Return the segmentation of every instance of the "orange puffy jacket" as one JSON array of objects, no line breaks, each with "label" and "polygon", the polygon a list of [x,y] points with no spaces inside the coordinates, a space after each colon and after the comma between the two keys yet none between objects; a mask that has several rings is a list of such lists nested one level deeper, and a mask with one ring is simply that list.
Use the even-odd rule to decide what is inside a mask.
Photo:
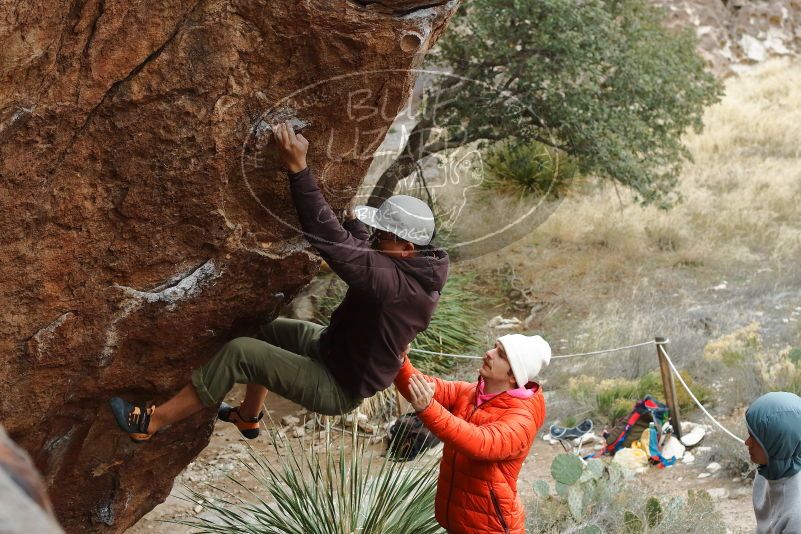
[{"label": "orange puffy jacket", "polygon": [[[526,386],[536,392],[534,396],[526,399],[515,398],[504,392],[476,407],[477,383],[449,381],[428,377],[436,382],[434,399],[428,407],[418,414],[422,421],[444,444],[443,455],[440,466],[435,507],[436,520],[451,534],[484,534],[488,533],[525,534],[525,513],[517,492],[517,477],[538,430],[543,424],[546,412],[543,393],[537,384],[531,382]],[[407,358],[394,382],[403,396],[409,398],[408,382],[410,377],[418,372]]]}]

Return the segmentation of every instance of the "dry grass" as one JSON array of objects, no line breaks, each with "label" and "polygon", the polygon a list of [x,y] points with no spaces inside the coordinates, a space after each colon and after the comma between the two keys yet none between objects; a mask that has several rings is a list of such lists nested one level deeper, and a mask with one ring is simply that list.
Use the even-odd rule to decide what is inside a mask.
[{"label": "dry grass", "polygon": [[725,98],[706,113],[704,133],[686,138],[696,163],[687,168],[679,187],[684,201],[668,213],[652,208],[643,210],[624,197],[622,209],[613,188],[608,188],[596,195],[571,198],[540,229],[541,235],[569,243],[589,245],[605,242],[612,253],[623,263],[639,260],[643,254],[663,253],[674,260],[690,259],[721,264],[730,262],[747,263],[767,259],[778,262],[798,257],[801,252],[801,108],[801,64],[780,61],[768,64],[748,75],[729,81]]},{"label": "dry grass", "polygon": [[[625,191],[609,186],[589,195],[582,191],[570,197],[526,240],[507,248],[505,257],[529,273],[529,283],[557,293],[569,300],[571,287],[584,292],[569,307],[581,310],[581,303],[590,300],[595,311],[599,300],[614,308],[616,297],[638,297],[637,293],[664,282],[657,273],[661,269],[690,269],[696,274],[708,274],[712,277],[745,269],[776,268],[801,255],[801,81],[801,64],[780,61],[767,64],[747,76],[730,80],[723,101],[706,112],[704,133],[686,138],[696,162],[687,168],[678,188],[683,200],[670,211],[635,205]],[[487,266],[479,258],[472,265],[481,271]]]}]

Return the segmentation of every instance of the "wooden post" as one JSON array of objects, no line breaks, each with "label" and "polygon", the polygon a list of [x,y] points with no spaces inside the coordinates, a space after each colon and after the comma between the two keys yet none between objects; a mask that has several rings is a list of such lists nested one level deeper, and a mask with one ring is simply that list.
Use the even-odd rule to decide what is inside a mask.
[{"label": "wooden post", "polygon": [[670,411],[670,418],[676,437],[680,439],[682,437],[681,426],[681,419],[673,374],[667,360],[663,345],[667,340],[662,337],[656,337],[655,341],[666,402]]}]

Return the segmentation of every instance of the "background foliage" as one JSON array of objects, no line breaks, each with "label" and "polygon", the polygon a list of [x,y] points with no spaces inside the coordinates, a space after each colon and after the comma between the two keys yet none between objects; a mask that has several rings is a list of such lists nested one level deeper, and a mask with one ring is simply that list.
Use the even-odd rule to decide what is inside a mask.
[{"label": "background foliage", "polygon": [[439,95],[430,104],[438,126],[448,128],[450,145],[482,139],[528,143],[535,140],[560,149],[574,158],[581,173],[608,179],[632,189],[642,202],[668,205],[682,164],[690,157],[680,138],[689,129],[701,130],[703,108],[719,100],[722,86],[705,69],[704,60],[695,52],[696,40],[691,31],[664,28],[662,11],[646,0],[477,0],[465,3],[450,30],[441,40],[441,52],[433,61],[451,69],[457,75],[480,83],[441,78],[432,92]]}]

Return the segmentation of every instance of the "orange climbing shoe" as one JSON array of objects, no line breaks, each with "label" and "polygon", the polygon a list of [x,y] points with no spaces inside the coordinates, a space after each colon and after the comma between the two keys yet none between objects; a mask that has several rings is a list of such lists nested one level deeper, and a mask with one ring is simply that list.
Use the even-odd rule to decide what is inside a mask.
[{"label": "orange climbing shoe", "polygon": [[248,439],[254,439],[258,437],[260,433],[260,426],[259,421],[264,417],[264,411],[260,412],[259,417],[249,418],[244,418],[239,415],[239,407],[234,407],[224,402],[222,402],[218,411],[218,419],[222,421],[231,423],[235,425],[243,436]]},{"label": "orange climbing shoe", "polygon": [[134,442],[141,443],[150,439],[154,435],[148,432],[148,427],[152,416],[155,411],[155,405],[135,405],[124,400],[118,397],[113,397],[109,402],[113,414],[118,425]]}]

